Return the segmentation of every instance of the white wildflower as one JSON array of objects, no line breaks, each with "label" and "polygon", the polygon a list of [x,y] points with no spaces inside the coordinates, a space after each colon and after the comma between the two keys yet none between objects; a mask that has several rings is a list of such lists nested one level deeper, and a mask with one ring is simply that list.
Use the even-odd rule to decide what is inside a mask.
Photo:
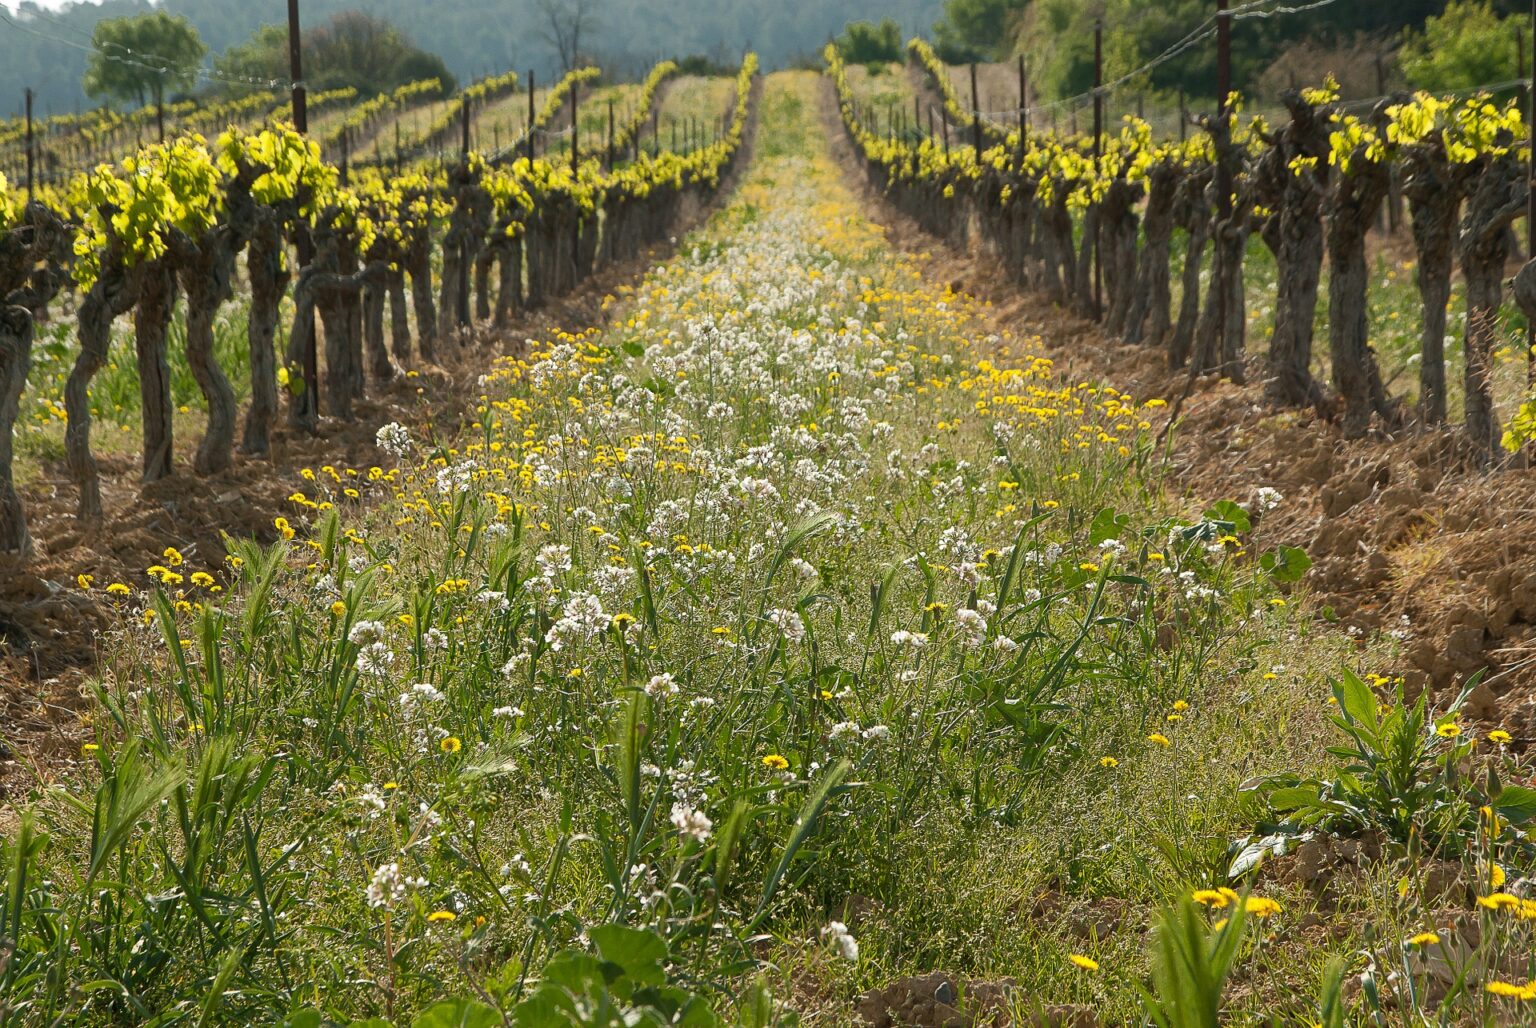
[{"label": "white wildflower", "polygon": [[651,677],[644,688],[646,693],[653,698],[676,696],[679,691],[673,675],[669,673],[662,673]]},{"label": "white wildflower", "polygon": [[680,834],[699,842],[707,841],[712,831],[713,823],[701,810],[677,802],[671,809],[671,821]]},{"label": "white wildflower", "polygon": [[831,921],[821,930],[821,937],[828,946],[841,957],[851,962],[857,962],[859,955],[859,948],[857,942],[843,922],[837,921]]},{"label": "white wildflower", "polygon": [[799,643],[805,638],[806,632],[803,620],[796,611],[774,608],[768,611],[766,615],[768,621],[778,629],[786,641],[792,643]]},{"label": "white wildflower", "polygon": [[396,422],[391,422],[379,428],[375,436],[378,447],[396,458],[403,458],[409,454],[412,446],[412,440],[408,429]]}]

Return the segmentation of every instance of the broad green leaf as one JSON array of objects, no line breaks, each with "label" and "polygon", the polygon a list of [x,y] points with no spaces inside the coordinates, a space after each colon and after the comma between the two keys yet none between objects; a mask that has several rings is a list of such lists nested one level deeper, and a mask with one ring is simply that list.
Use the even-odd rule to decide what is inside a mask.
[{"label": "broad green leaf", "polygon": [[1536,789],[1520,786],[1505,786],[1494,801],[1492,805],[1499,815],[1512,823],[1519,825],[1527,822],[1536,816]]},{"label": "broad green leaf", "polygon": [[433,1005],[418,1015],[412,1023],[412,1028],[498,1028],[503,1024],[501,1014],[492,1007],[477,1001],[460,999],[441,1002]]},{"label": "broad green leaf", "polygon": [[1288,788],[1278,789],[1268,795],[1268,801],[1273,809],[1282,811],[1313,807],[1321,807],[1325,805],[1320,799],[1317,787],[1298,786]]},{"label": "broad green leaf", "polygon": [[1089,544],[1094,547],[1107,540],[1118,539],[1130,524],[1130,516],[1117,513],[1113,508],[1107,507],[1098,511],[1090,524],[1089,531]]},{"label": "broad green leaf", "polygon": [[1333,694],[1338,703],[1340,710],[1346,714],[1349,720],[1374,730],[1378,726],[1377,701],[1369,686],[1352,672],[1346,669],[1343,673],[1340,681],[1334,684]]},{"label": "broad green leaf", "polygon": [[1251,521],[1247,512],[1238,504],[1230,500],[1222,500],[1212,505],[1203,515],[1206,520],[1230,523],[1237,534],[1246,533],[1251,530]]},{"label": "broad green leaf", "polygon": [[1292,583],[1300,580],[1312,566],[1312,561],[1305,551],[1297,547],[1281,545],[1261,556],[1259,565],[1274,581],[1282,583]]},{"label": "broad green leaf", "polygon": [[644,985],[662,985],[666,979],[663,965],[669,955],[666,941],[653,932],[618,924],[607,924],[590,930],[589,936],[603,959],[622,968],[625,974],[635,982]]}]

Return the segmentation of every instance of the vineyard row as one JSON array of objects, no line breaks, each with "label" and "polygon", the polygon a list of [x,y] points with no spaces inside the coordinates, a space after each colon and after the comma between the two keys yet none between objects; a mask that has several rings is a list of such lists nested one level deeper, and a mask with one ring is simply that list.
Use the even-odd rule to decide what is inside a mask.
[{"label": "vineyard row", "polygon": [[[1117,132],[1073,135],[971,120],[932,49],[915,40],[908,51],[939,93],[943,134],[895,123],[858,103],[834,46],[825,55],[849,138],[872,184],[929,232],[966,247],[976,233],[1017,283],[1096,319],[1112,338],[1166,350],[1169,367],[1242,381],[1246,378],[1244,263],[1250,237],[1257,236],[1274,257],[1278,276],[1273,334],[1260,372],[1267,400],[1283,406],[1312,406],[1341,420],[1346,436],[1363,435],[1373,423],[1400,424],[1407,411],[1387,393],[1369,335],[1367,237],[1394,183],[1399,183],[1410,214],[1421,315],[1418,418],[1439,424],[1447,418],[1445,339],[1454,272],[1465,282],[1464,427],[1479,462],[1493,462],[1501,445],[1517,449],[1536,424],[1530,400],[1502,434],[1492,400],[1491,369],[1505,294],[1505,268],[1515,251],[1512,224],[1527,212],[1529,135],[1518,105],[1480,96],[1455,100],[1422,93],[1386,99],[1361,116],[1347,112],[1333,83],[1284,93],[1285,122],[1244,117],[1236,96],[1226,117],[1202,116],[1198,132],[1181,142],[1157,140],[1145,121],[1127,116]],[[1326,269],[1328,382],[1313,374],[1314,326]],[[1513,297],[1529,320],[1536,314],[1536,273],[1529,264],[1514,281]],[[1182,287],[1177,311],[1172,286],[1176,229],[1183,231]]]},{"label": "vineyard row", "polygon": [[[315,430],[321,393],[329,415],[347,419],[369,376],[379,381],[470,337],[462,331],[478,321],[505,327],[514,312],[568,293],[600,266],[631,258],[671,231],[683,198],[710,196],[739,159],[758,62],[749,53],[736,78],[733,108],[723,137],[688,152],[642,153],[624,167],[608,168],[595,154],[578,161],[519,158],[498,166],[473,153],[447,169],[395,174],[386,169],[362,169],[348,180],[321,156],[319,144],[284,126],[247,134],[231,128],[210,145],[194,135],[147,147],[118,167],[98,166],[48,202],[26,202],[0,178],[0,521],[0,551],[28,551],[30,542],[12,468],[12,441],[38,320],[64,294],[72,293],[79,349],[65,387],[65,450],[82,520],[102,517],[100,476],[91,447],[90,381],[106,365],[115,319],[132,313],[143,419],[143,478],[151,482],[172,473],[172,413],[167,354],[169,328],[177,303],[186,300],[186,360],[207,405],[207,426],[193,462],[198,475],[216,474],[232,465],[237,417],[234,391],[214,355],[214,324],[220,308],[234,298],[242,256],[249,307],[250,398],[239,446],[247,454],[266,454],[285,388],[288,423],[299,430]],[[280,363],[274,342],[285,297],[295,309],[287,351]],[[323,375],[313,339],[322,338]]]}]

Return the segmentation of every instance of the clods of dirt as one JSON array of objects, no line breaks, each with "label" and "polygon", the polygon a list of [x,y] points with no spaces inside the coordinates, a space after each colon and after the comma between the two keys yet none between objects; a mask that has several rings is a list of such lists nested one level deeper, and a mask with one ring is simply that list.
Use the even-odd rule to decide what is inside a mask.
[{"label": "clods of dirt", "polygon": [[[856,1007],[862,1023],[870,1028],[1053,1028],[1097,1028],[1097,1018],[1087,1006],[1062,1004],[1034,1006],[1024,1002],[1013,979],[965,980],[940,970],[923,975],[901,978],[865,993]],[[1016,1019],[1010,1010],[1029,1011]]]}]

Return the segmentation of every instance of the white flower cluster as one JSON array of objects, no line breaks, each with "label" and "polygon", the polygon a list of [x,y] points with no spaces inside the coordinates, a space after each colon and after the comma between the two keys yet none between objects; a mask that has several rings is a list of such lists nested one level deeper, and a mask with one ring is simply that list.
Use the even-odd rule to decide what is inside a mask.
[{"label": "white flower cluster", "polygon": [[383,450],[398,459],[404,458],[410,454],[413,445],[413,441],[408,429],[396,422],[391,422],[379,428],[375,436],[377,445]]}]

